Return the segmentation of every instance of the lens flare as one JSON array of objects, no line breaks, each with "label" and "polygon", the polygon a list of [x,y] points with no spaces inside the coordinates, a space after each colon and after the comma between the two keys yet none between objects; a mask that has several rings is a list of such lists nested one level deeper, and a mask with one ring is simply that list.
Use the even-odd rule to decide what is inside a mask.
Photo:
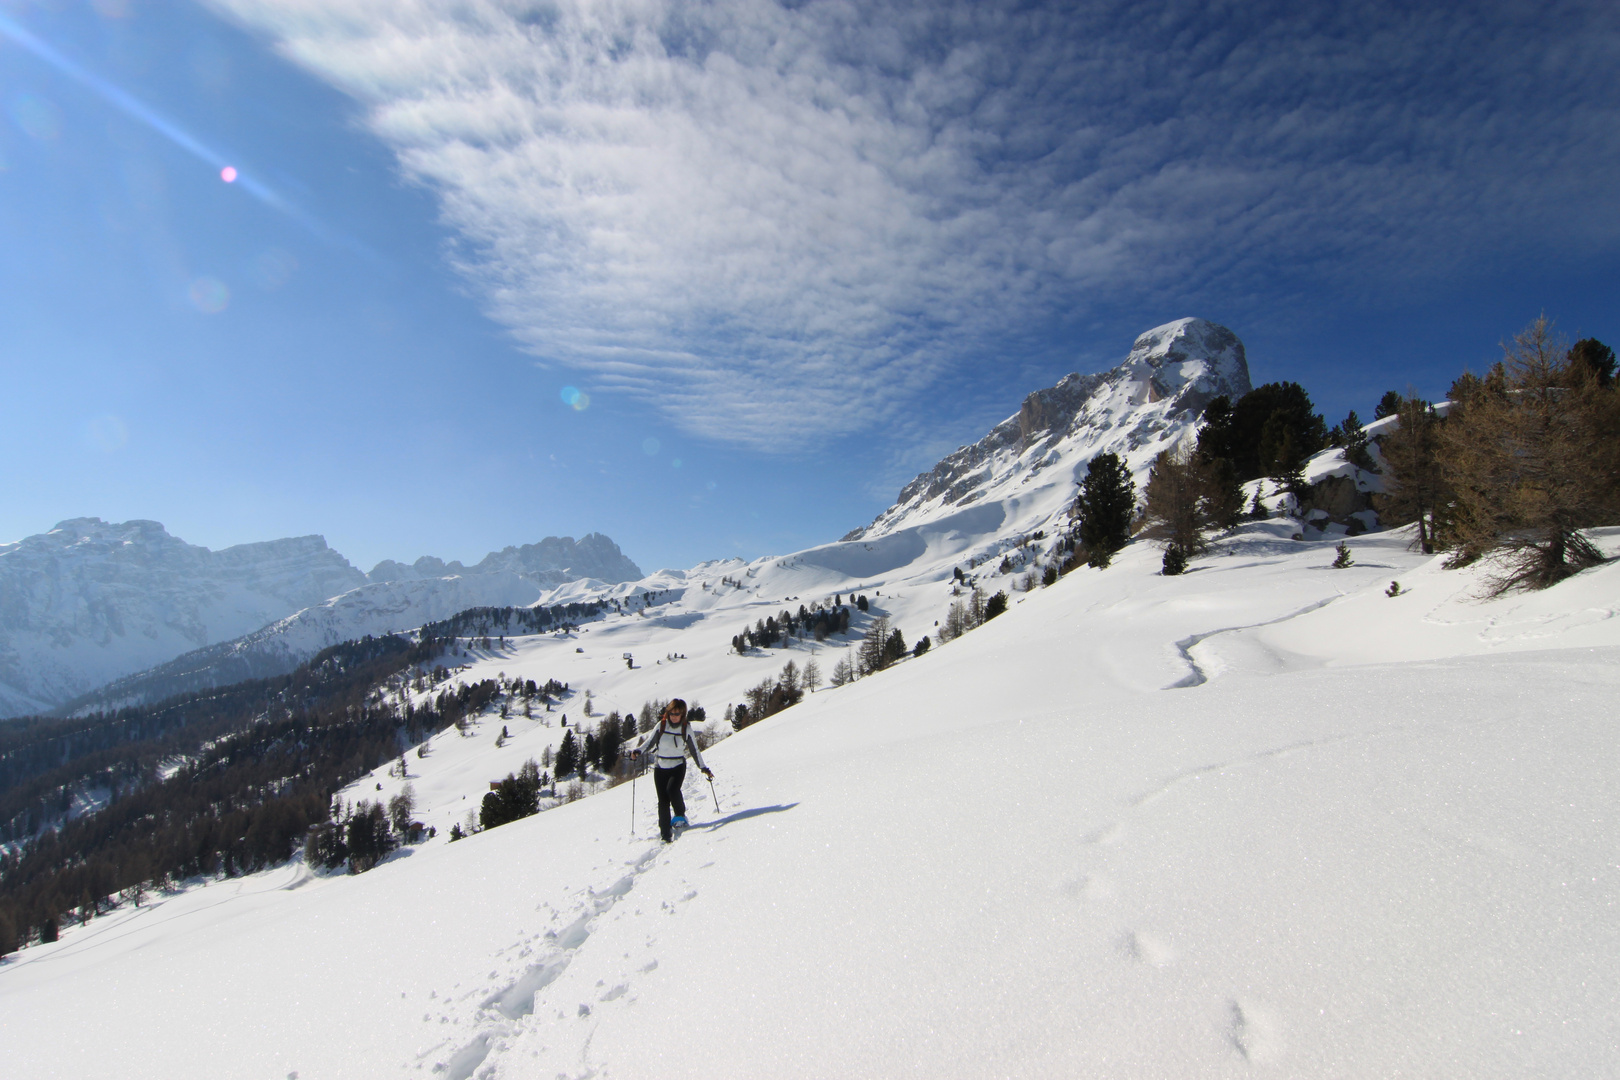
[{"label": "lens flare", "polygon": [[220,174],[222,180],[226,183],[234,183],[238,177],[238,173],[235,167],[227,165],[221,169]]},{"label": "lens flare", "polygon": [[198,310],[206,314],[215,314],[223,311],[229,305],[230,291],[225,284],[214,278],[205,276],[192,281],[189,291],[190,300]]},{"label": "lens flare", "polygon": [[681,468],[683,463],[681,458],[672,458],[671,464],[673,468]]},{"label": "lens flare", "polygon": [[128,442],[128,431],[124,422],[116,415],[105,415],[90,420],[87,425],[87,433],[91,445],[102,452],[111,453],[123,448]]},{"label": "lens flare", "polygon": [[54,141],[59,137],[61,128],[61,113],[52,102],[37,95],[25,92],[13,96],[9,110],[14,121],[25,134],[39,141]]},{"label": "lens flare", "polygon": [[589,395],[573,386],[564,386],[560,393],[561,400],[575,411],[584,411],[589,407],[590,401]]},{"label": "lens flare", "polygon": [[[111,106],[152,129],[212,168],[235,171],[221,154],[126,91],[70,59],[6,13],[6,5],[0,3],[0,39],[12,41],[99,96]],[[332,232],[310,215],[296,207],[253,175],[237,175],[242,190],[293,220],[324,241],[352,251],[373,262],[381,262],[380,257],[353,238]],[[34,138],[53,139],[58,136],[61,116],[52,103],[25,93],[12,101],[10,110],[19,126]],[[121,10],[128,6],[119,0],[113,6]]]},{"label": "lens flare", "polygon": [[268,291],[279,289],[289,281],[299,265],[295,256],[281,248],[269,248],[254,259],[251,266],[252,274],[258,285]]},{"label": "lens flare", "polygon": [[649,456],[655,456],[659,452],[661,444],[657,438],[649,437],[642,440],[642,446],[643,452]]}]

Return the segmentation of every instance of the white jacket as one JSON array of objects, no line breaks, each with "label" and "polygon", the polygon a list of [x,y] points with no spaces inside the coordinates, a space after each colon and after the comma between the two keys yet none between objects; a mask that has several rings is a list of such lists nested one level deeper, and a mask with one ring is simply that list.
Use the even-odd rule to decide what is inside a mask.
[{"label": "white jacket", "polygon": [[691,732],[690,722],[677,727],[669,727],[665,721],[659,721],[636,749],[637,754],[653,753],[656,768],[673,768],[684,761],[685,752],[689,752],[700,770],[708,772]]}]

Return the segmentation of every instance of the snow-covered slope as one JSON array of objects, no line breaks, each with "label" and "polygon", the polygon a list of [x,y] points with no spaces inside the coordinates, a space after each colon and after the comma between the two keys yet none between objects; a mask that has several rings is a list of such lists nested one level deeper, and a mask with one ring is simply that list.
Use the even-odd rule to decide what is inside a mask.
[{"label": "snow-covered slope", "polygon": [[212,643],[228,640],[365,582],[365,577],[317,535],[241,545],[215,552],[182,542],[152,520],[109,524],[93,517],[60,522],[52,531],[0,546],[0,717],[45,709],[112,679]]},{"label": "snow-covered slope", "polygon": [[[1020,409],[978,442],[958,449],[904,487],[895,504],[864,528],[852,531],[844,540],[873,539],[952,514],[969,505],[995,504],[1003,511],[996,525],[1011,531],[1035,532],[1073,499],[1075,483],[1095,455],[1111,451],[1124,458],[1141,483],[1156,454],[1194,435],[1205,405],[1219,394],[1237,400],[1251,389],[1243,344],[1231,330],[1201,319],[1183,318],[1141,334],[1121,365],[1103,374],[1067,376],[1054,387],[1029,394]],[[973,520],[990,522],[994,513]]]},{"label": "snow-covered slope", "polygon": [[[1157,550],[1133,543],[1105,571],[1079,570],[1046,589],[1017,594],[1007,614],[888,672],[820,693],[712,747],[716,799],[695,775],[686,790],[695,827],[668,849],[653,840],[649,784],[620,787],[451,845],[445,833],[497,778],[562,735],[559,714],[496,718],[436,737],[409,777],[440,835],[357,878],[312,876],[299,865],[192,889],[93,921],[0,965],[0,1034],[8,1076],[41,1077],[550,1077],[1609,1076],[1620,1039],[1620,869],[1613,857],[1620,733],[1610,718],[1620,683],[1620,564],[1606,564],[1543,593],[1479,600],[1482,568],[1451,572],[1410,550],[1406,530],[1354,538],[1352,568],[1332,570],[1333,542],[1292,542],[1287,521],[1245,524],[1179,577],[1159,577]],[[786,660],[834,659],[834,641],[739,657],[725,647],[738,622],[797,602],[791,583],[858,587],[914,639],[952,599],[922,568],[949,566],[950,534],[914,526],[926,552],[881,581],[869,564],[836,571],[825,557],[709,565],[665,578],[659,592],[624,592],[623,610],[572,635],[510,639],[456,676],[562,678],[606,710],[678,693],[716,712]],[[344,796],[387,799],[403,782],[378,771]],[[1620,551],[1620,529],[1598,539]]]}]

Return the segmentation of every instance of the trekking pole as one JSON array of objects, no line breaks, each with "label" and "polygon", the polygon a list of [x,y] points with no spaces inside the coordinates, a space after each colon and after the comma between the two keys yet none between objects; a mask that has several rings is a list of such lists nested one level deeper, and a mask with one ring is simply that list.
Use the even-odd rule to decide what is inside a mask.
[{"label": "trekking pole", "polygon": [[712,775],[709,779],[709,781],[711,788],[711,794],[714,799],[717,813],[720,813],[720,808],[718,802],[717,796],[714,789]]},{"label": "trekking pole", "polygon": [[636,779],[639,774],[639,763],[637,763],[637,767],[632,770],[632,804],[631,835],[634,839],[635,801]]}]

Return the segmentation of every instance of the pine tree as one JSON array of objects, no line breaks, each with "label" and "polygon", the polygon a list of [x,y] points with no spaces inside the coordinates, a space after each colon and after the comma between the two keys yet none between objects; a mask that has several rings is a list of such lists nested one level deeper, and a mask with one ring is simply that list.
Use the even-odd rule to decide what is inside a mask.
[{"label": "pine tree", "polygon": [[559,780],[567,778],[579,771],[579,753],[572,729],[565,734],[557,751],[554,772]]},{"label": "pine tree", "polygon": [[1080,520],[1080,538],[1090,553],[1089,566],[1106,567],[1114,554],[1129,541],[1131,521],[1135,512],[1135,484],[1121,459],[1114,453],[1102,453],[1092,459],[1073,508],[1073,516]]},{"label": "pine tree", "polygon": [[[1008,605],[1008,597],[1005,591],[999,590],[989,597],[985,604],[983,620],[988,621],[1006,612]],[[925,637],[920,645],[923,652],[927,650],[927,638]]]},{"label": "pine tree", "polygon": [[1349,546],[1344,542],[1340,542],[1336,549],[1336,557],[1330,567],[1337,569],[1349,568],[1355,564]]},{"label": "pine tree", "polygon": [[1165,549],[1161,567],[1163,576],[1176,576],[1184,573],[1187,565],[1187,557],[1180,547],[1172,544]]},{"label": "pine tree", "polygon": [[1569,351],[1570,363],[1579,365],[1594,376],[1599,387],[1608,387],[1613,380],[1616,368],[1616,359],[1614,351],[1602,342],[1591,338],[1579,340]]},{"label": "pine tree", "polygon": [[1262,492],[1264,481],[1256,483],[1253,500],[1247,515],[1253,520],[1265,520],[1270,514],[1262,500]]},{"label": "pine tree", "polygon": [[904,657],[907,651],[902,632],[896,627],[890,633],[885,641],[884,652],[886,663],[891,665]]},{"label": "pine tree", "polygon": [[1351,410],[1341,425],[1343,436],[1343,455],[1346,461],[1367,472],[1379,473],[1378,467],[1368,450],[1368,437],[1355,411]]}]

